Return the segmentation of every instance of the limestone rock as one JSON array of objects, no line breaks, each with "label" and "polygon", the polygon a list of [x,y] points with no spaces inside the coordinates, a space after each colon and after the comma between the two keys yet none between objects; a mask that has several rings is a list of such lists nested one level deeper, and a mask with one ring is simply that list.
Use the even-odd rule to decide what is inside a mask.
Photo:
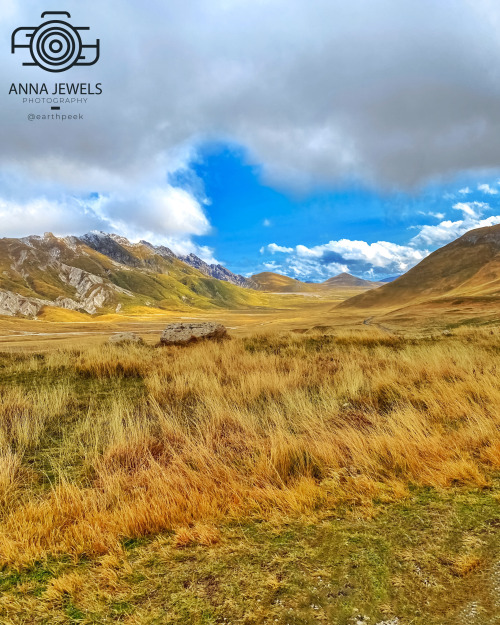
[{"label": "limestone rock", "polygon": [[221,324],[210,322],[203,322],[199,323],[174,323],[167,326],[162,334],[160,341],[160,345],[186,345],[193,342],[206,339],[219,340],[227,338],[227,329]]},{"label": "limestone rock", "polygon": [[21,316],[35,318],[43,307],[48,305],[52,305],[51,301],[34,298],[24,297],[9,291],[0,291],[0,315],[13,316]]},{"label": "limestone rock", "polygon": [[142,338],[136,334],[131,332],[126,332],[124,333],[114,334],[109,338],[108,342],[115,345],[138,344],[143,344],[144,342]]}]

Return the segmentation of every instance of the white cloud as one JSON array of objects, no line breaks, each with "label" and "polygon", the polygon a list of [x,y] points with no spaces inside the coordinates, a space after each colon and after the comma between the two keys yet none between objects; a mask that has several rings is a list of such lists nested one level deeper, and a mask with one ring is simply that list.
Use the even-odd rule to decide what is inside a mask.
[{"label": "white cloud", "polygon": [[448,243],[461,236],[472,229],[492,226],[500,223],[500,214],[483,219],[473,219],[454,221],[444,221],[435,226],[423,226],[419,234],[412,239],[412,244],[417,245],[439,246]]},{"label": "white cloud", "polygon": [[65,235],[77,233],[83,233],[95,229],[99,230],[106,227],[106,222],[99,217],[94,211],[88,210],[72,198],[63,198],[59,201],[48,200],[47,198],[37,198],[24,202],[17,202],[0,197],[0,219],[2,235],[9,238],[38,234],[51,231],[56,235]]},{"label": "white cloud", "polygon": [[277,253],[288,253],[293,252],[293,248],[288,247],[280,246],[274,243],[272,243],[267,246],[267,250],[272,254]]},{"label": "white cloud", "polygon": [[109,222],[113,230],[117,230],[125,235],[133,236],[138,232],[149,233],[149,238],[176,237],[184,237],[188,235],[203,235],[210,232],[210,224],[199,202],[185,190],[168,186],[142,190],[136,190],[123,195],[113,193],[109,195],[100,197],[93,205],[94,210],[104,219]]},{"label": "white cloud", "polygon": [[461,211],[465,214],[464,215],[472,218],[476,218],[480,215],[482,215],[484,211],[489,209],[490,207],[488,204],[480,202],[471,202],[465,203],[461,202],[453,205],[453,209]]},{"label": "white cloud", "polygon": [[436,213],[432,212],[418,211],[420,215],[428,216],[441,220],[443,220],[445,216],[445,214],[443,213]]},{"label": "white cloud", "polygon": [[44,187],[44,197],[31,197],[32,190],[27,183],[23,193],[27,195],[20,200],[13,199],[9,188],[19,183],[19,179],[7,180],[3,177],[5,196],[0,196],[0,221],[2,225],[2,236],[19,237],[50,231],[57,235],[81,234],[93,230],[119,233],[133,241],[144,239],[153,243],[169,245],[177,254],[193,252],[208,262],[215,262],[213,249],[197,245],[193,238],[211,232],[211,226],[201,203],[187,191],[169,185],[148,187],[123,185],[120,192],[115,190],[104,195],[89,194],[82,196],[63,192],[56,187]]},{"label": "white cloud", "polygon": [[268,271],[272,271],[277,273],[281,273],[282,271],[282,266],[274,261],[270,261],[270,262],[263,263],[263,267],[265,267]]},{"label": "white cloud", "polygon": [[467,195],[473,192],[472,191],[469,187],[468,187],[466,187],[459,190],[459,193],[463,195]]},{"label": "white cloud", "polygon": [[463,215],[463,219],[454,221],[448,220],[443,221],[436,225],[425,225],[420,227],[420,232],[410,241],[411,245],[418,247],[423,245],[433,247],[443,245],[450,242],[466,233],[468,231],[477,228],[486,227],[500,223],[500,215],[485,218],[484,213],[492,209],[488,204],[479,202],[472,202],[470,203],[458,203],[452,207],[456,210],[462,211]]},{"label": "white cloud", "polygon": [[312,278],[323,279],[342,272],[352,272],[358,275],[377,276],[389,275],[402,273],[421,260],[428,254],[428,250],[420,250],[410,246],[405,246],[383,241],[376,242],[370,244],[364,241],[344,239],[337,241],[331,241],[325,244],[312,247],[298,245],[294,248],[280,246],[274,243],[267,246],[263,249],[273,253],[278,250],[287,256],[280,266],[286,273],[302,279]]},{"label": "white cloud", "polygon": [[500,192],[497,189],[493,188],[488,184],[479,184],[477,188],[479,189],[477,190],[485,194],[492,195],[496,195]]}]

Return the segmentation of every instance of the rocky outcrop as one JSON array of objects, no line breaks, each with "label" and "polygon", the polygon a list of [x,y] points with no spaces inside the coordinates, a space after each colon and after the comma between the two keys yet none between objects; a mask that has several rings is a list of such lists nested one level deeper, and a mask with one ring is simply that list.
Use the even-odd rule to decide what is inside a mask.
[{"label": "rocky outcrop", "polygon": [[174,323],[167,326],[162,334],[160,341],[160,345],[164,346],[173,345],[186,345],[201,340],[220,340],[228,338],[227,329],[221,324],[210,322],[203,322],[201,323]]},{"label": "rocky outcrop", "polygon": [[258,285],[250,279],[248,279],[238,274],[234,274],[226,268],[219,264],[208,264],[194,254],[190,254],[185,256],[179,256],[179,259],[191,266],[197,269],[206,276],[218,279],[245,288],[257,289]]},{"label": "rocky outcrop", "polygon": [[[36,317],[44,306],[50,306],[95,314],[105,306],[116,308],[119,294],[133,297],[133,293],[116,285],[100,276],[63,262],[63,258],[84,257],[86,253],[77,247],[83,248],[81,241],[75,237],[57,238],[48,233],[42,237],[37,236],[27,237],[21,240],[7,240],[4,249],[8,254],[10,266],[1,273],[11,283],[20,282],[25,290],[35,291],[34,295],[24,296],[7,288],[0,290],[0,315]],[[38,298],[35,283],[44,284],[43,276],[40,280],[40,272],[47,272],[49,287]],[[62,294],[50,300],[46,299],[45,294],[56,286]],[[57,278],[59,286],[53,281]]]},{"label": "rocky outcrop", "polygon": [[[106,282],[100,277],[85,271],[76,267],[61,264],[59,268],[59,277],[61,281],[75,288],[79,302],[76,306],[90,314],[95,314],[101,308],[115,299],[116,292],[130,296],[134,296],[131,292],[112,284]],[[62,307],[71,307],[66,305]]]},{"label": "rocky outcrop", "polygon": [[157,254],[163,258],[170,259],[174,259],[178,258],[171,249],[165,246],[160,245],[156,246],[144,240],[140,240],[140,244],[146,247],[153,252]]},{"label": "rocky outcrop", "polygon": [[19,316],[35,318],[43,307],[53,305],[53,302],[46,300],[24,297],[9,291],[0,291],[0,315],[11,316]]},{"label": "rocky outcrop", "polygon": [[141,265],[140,261],[121,245],[127,240],[121,237],[109,235],[102,232],[92,232],[80,237],[80,240],[91,248],[120,264],[132,267],[138,267]]},{"label": "rocky outcrop", "polygon": [[485,227],[472,230],[464,234],[458,241],[472,245],[483,244],[488,244],[495,248],[500,250],[500,225],[494,225],[496,226]]},{"label": "rocky outcrop", "polygon": [[97,311],[97,307],[102,305],[102,301],[107,297],[107,293],[97,292],[83,302],[80,302],[70,298],[64,298],[60,297],[53,301],[42,299],[29,297],[25,297],[9,291],[0,291],[0,315],[11,316],[19,316],[36,318],[43,307],[48,306],[77,311],[84,311],[94,315]]},{"label": "rocky outcrop", "polygon": [[128,345],[133,344],[140,345],[144,344],[143,339],[138,335],[134,333],[130,332],[124,332],[126,333],[121,333],[113,335],[109,338],[108,343],[115,345]]}]

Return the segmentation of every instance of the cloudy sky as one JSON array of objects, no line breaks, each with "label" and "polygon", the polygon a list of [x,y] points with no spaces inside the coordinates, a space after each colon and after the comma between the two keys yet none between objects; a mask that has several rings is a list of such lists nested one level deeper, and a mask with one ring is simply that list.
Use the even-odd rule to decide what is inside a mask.
[{"label": "cloudy sky", "polygon": [[[145,7],[125,0],[44,2],[37,0],[0,0],[1,59],[0,236],[21,236],[51,231],[57,234],[79,234],[95,229],[166,243],[179,252],[194,251],[207,260],[217,260],[243,274],[271,269],[307,280],[320,280],[345,270],[364,277],[380,278],[402,273],[432,251],[472,228],[500,222],[500,6],[492,0],[185,0],[150,0]],[[58,75],[22,65],[24,50],[10,54],[10,36],[15,27],[40,25],[41,10],[70,10],[74,26],[91,26],[84,38],[101,38],[101,62],[90,68],[77,67]],[[49,106],[22,104],[21,98],[8,94],[12,83],[47,83],[50,89],[55,82],[102,83],[103,95],[91,97],[86,105],[65,105],[62,112],[84,114],[83,122],[27,121],[27,115],[48,112]]]}]

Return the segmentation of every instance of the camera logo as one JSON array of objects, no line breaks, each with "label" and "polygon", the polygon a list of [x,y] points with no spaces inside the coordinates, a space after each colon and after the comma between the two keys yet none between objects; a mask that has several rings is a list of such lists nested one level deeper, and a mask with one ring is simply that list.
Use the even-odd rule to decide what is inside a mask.
[{"label": "camera logo", "polygon": [[[100,57],[100,39],[96,40],[95,44],[83,44],[80,32],[90,30],[90,27],[74,27],[69,23],[60,19],[50,19],[37,27],[21,27],[15,30],[12,35],[12,55],[17,49],[26,48],[30,50],[32,61],[23,63],[24,66],[38,66],[47,71],[56,73],[66,71],[75,66],[90,66],[96,64]],[[67,12],[48,11],[41,15],[42,20],[47,16],[59,16],[63,15],[70,19],[71,15]]]}]

